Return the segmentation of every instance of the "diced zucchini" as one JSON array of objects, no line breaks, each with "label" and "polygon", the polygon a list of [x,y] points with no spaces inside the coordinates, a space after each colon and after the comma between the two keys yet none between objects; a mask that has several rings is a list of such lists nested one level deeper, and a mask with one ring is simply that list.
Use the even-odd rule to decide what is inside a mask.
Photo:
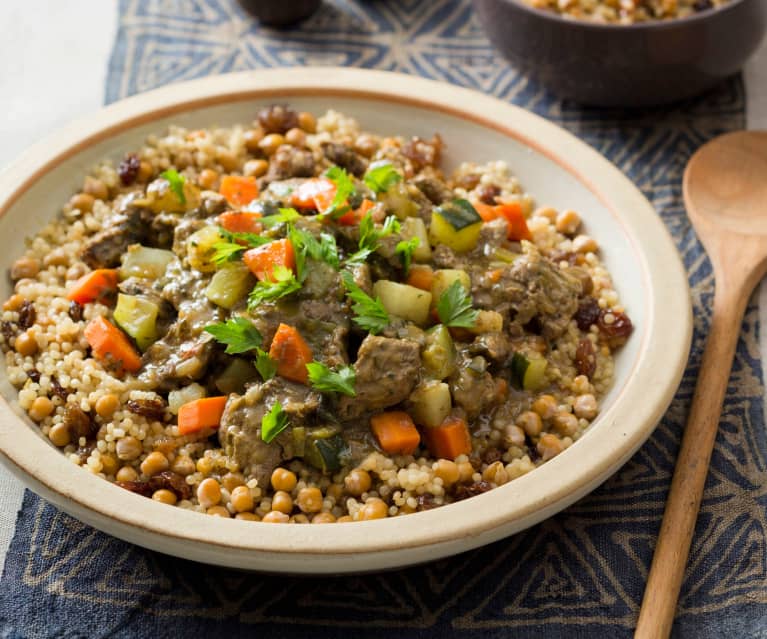
[{"label": "diced zucchini", "polygon": [[408,240],[414,237],[419,238],[419,244],[413,252],[412,256],[414,261],[419,262],[428,262],[431,258],[432,252],[425,224],[421,218],[417,217],[408,217],[401,223],[401,235],[403,239]]},{"label": "diced zucchini", "polygon": [[455,281],[459,281],[467,293],[471,290],[471,280],[469,275],[466,271],[459,269],[441,269],[435,271],[431,290],[432,298],[436,304],[440,297],[450,286]]},{"label": "diced zucchini", "polygon": [[119,273],[121,279],[126,279],[130,277],[134,277],[152,279],[156,279],[160,277],[164,274],[168,264],[175,258],[174,254],[170,251],[161,249],[146,247],[139,244],[129,246],[127,253],[122,256],[122,264]]},{"label": "diced zucchini", "polygon": [[216,266],[212,258],[215,253],[214,244],[225,241],[225,239],[216,226],[209,225],[202,228],[189,236],[186,243],[187,257],[190,266],[195,269],[202,272],[212,272],[216,270]]},{"label": "diced zucchini", "polygon": [[146,206],[156,214],[163,211],[168,212],[182,213],[199,207],[201,202],[200,190],[196,185],[189,180],[184,179],[183,188],[183,201],[171,187],[170,181],[163,177],[159,177],[149,184],[146,191]]},{"label": "diced zucchini", "polygon": [[512,358],[511,365],[511,369],[512,377],[518,387],[531,391],[540,389],[545,383],[546,377],[547,360],[541,356],[525,355],[519,352],[515,352]]},{"label": "diced zucchini", "polygon": [[293,446],[293,454],[297,457],[302,457],[305,455],[306,435],[306,427],[302,426],[297,426],[292,428]]},{"label": "diced zucchini", "polygon": [[468,330],[475,334],[479,334],[495,332],[501,332],[503,329],[503,316],[499,313],[495,311],[479,310],[474,326]]},{"label": "diced zucchini", "polygon": [[424,325],[428,323],[432,295],[428,292],[422,290],[415,287],[387,280],[378,280],[373,286],[373,296],[380,298],[387,312],[403,319],[409,320],[419,325]]},{"label": "diced zucchini", "polygon": [[234,358],[223,371],[215,380],[215,385],[221,393],[227,395],[231,393],[242,393],[247,383],[256,381],[260,378],[254,365],[246,360],[241,358]]},{"label": "diced zucchini", "polygon": [[505,264],[509,264],[514,262],[520,255],[502,247],[499,247],[494,250],[493,257],[494,259]]},{"label": "diced zucchini", "polygon": [[184,404],[206,397],[206,391],[204,387],[197,383],[193,383],[176,390],[171,390],[168,394],[168,406],[171,414],[177,415],[180,407]]},{"label": "diced zucchini", "polygon": [[482,219],[472,205],[466,200],[458,199],[440,206],[432,212],[429,234],[432,245],[444,244],[458,252],[466,252],[472,250],[477,244],[482,224]]},{"label": "diced zucchini", "polygon": [[345,440],[337,430],[330,427],[321,427],[309,431],[306,435],[304,454],[304,459],[311,465],[325,473],[336,472],[346,464],[349,454],[349,448]]},{"label": "diced zucchini", "polygon": [[416,215],[418,211],[418,205],[409,197],[407,188],[403,182],[398,182],[391,185],[385,193],[379,193],[377,196],[377,201],[382,202],[385,208],[387,213],[395,215],[398,219],[403,220],[409,217]]},{"label": "diced zucchini", "polygon": [[228,263],[214,274],[205,292],[206,297],[213,303],[227,309],[232,309],[236,304],[244,299],[255,284],[255,278],[244,263],[238,262],[236,263]]},{"label": "diced zucchini", "polygon": [[139,348],[143,351],[158,338],[156,322],[159,309],[158,305],[144,298],[120,293],[113,314],[114,319],[123,330],[136,341]]},{"label": "diced zucchini", "polygon": [[442,380],[454,372],[456,367],[456,350],[448,329],[442,323],[426,331],[426,343],[422,353],[422,363],[428,375],[438,380]]},{"label": "diced zucchini", "polygon": [[410,414],[418,425],[429,427],[438,427],[450,413],[452,406],[451,394],[447,383],[435,381],[427,381],[418,386],[410,396],[411,407]]}]

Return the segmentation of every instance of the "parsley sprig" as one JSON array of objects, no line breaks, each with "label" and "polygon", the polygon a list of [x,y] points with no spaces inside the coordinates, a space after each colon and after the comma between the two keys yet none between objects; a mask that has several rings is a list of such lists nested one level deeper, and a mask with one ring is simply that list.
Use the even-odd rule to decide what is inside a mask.
[{"label": "parsley sprig", "polygon": [[225,353],[230,354],[238,354],[251,351],[261,346],[263,339],[260,333],[253,323],[243,317],[235,317],[223,322],[208,325],[204,327],[204,331],[210,334],[219,342],[227,346]]},{"label": "parsley sprig", "polygon": [[355,314],[353,321],[362,328],[375,335],[384,330],[390,323],[390,319],[388,313],[379,298],[373,299],[368,295],[354,282],[352,274],[347,271],[343,271],[342,277],[349,299],[353,302],[352,310]]},{"label": "parsley sprig", "polygon": [[171,191],[175,194],[182,205],[186,205],[186,197],[184,191],[184,185],[186,181],[186,178],[174,169],[168,169],[160,174],[160,177],[168,181]]},{"label": "parsley sprig", "polygon": [[381,228],[377,229],[370,213],[366,213],[360,221],[359,225],[360,237],[358,245],[358,250],[350,255],[346,260],[347,264],[356,265],[364,263],[369,256],[379,248],[381,239],[395,233],[399,233],[401,229],[399,221],[393,216],[389,216],[385,219]]},{"label": "parsley sprig", "polygon": [[341,266],[335,236],[327,233],[321,233],[319,239],[306,230],[291,228],[288,235],[294,250],[298,280],[303,282],[306,276],[305,267],[305,261],[307,257],[319,261],[324,261],[337,270]]},{"label": "parsley sprig", "polygon": [[297,220],[302,216],[293,208],[279,208],[278,213],[261,218],[259,221],[264,228],[271,228],[280,224],[291,224]]},{"label": "parsley sprig", "polygon": [[306,365],[310,383],[314,389],[323,392],[338,392],[353,397],[357,394],[354,387],[356,378],[354,369],[350,366],[343,366],[334,371],[324,364],[315,361]]},{"label": "parsley sprig", "polygon": [[237,232],[235,233],[227,231],[223,228],[219,228],[219,233],[224,239],[213,244],[214,253],[211,260],[218,266],[219,266],[229,261],[233,261],[239,258],[241,253],[250,248],[273,242],[273,238],[261,236],[253,233]]},{"label": "parsley sprig", "polygon": [[336,185],[336,191],[329,207],[318,215],[318,218],[323,219],[329,218],[335,220],[351,210],[348,200],[356,191],[354,183],[346,171],[346,170],[338,166],[332,166],[325,172],[325,176]]},{"label": "parsley sprig", "polygon": [[263,416],[261,422],[261,438],[265,443],[269,443],[290,425],[289,419],[278,400],[273,405],[270,411]]},{"label": "parsley sprig", "polygon": [[395,254],[399,254],[402,262],[405,278],[409,272],[413,254],[420,244],[420,239],[417,237],[413,237],[409,240],[403,240],[397,243],[395,250]]},{"label": "parsley sprig", "polygon": [[472,301],[471,297],[465,290],[460,282],[456,280],[442,293],[437,303],[437,311],[440,321],[446,326],[470,328],[474,327],[478,315],[478,311],[472,308]]},{"label": "parsley sprig", "polygon": [[401,174],[396,171],[391,163],[387,161],[382,161],[371,164],[363,179],[365,184],[375,193],[385,193],[394,184],[399,182],[403,179]]},{"label": "parsley sprig", "polygon": [[259,348],[257,350],[257,357],[254,365],[264,381],[267,381],[275,376],[277,369],[277,362],[270,357],[268,353]]},{"label": "parsley sprig", "polygon": [[259,281],[250,293],[248,299],[248,309],[252,310],[264,302],[273,301],[297,291],[301,288],[301,284],[296,278],[292,270],[282,265],[278,265],[274,267],[271,280],[267,280]]}]

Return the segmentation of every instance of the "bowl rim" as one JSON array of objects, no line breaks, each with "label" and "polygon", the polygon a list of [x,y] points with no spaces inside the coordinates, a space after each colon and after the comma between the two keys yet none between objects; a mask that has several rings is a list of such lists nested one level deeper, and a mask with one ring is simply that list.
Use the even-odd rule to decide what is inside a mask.
[{"label": "bowl rim", "polygon": [[[678,18],[663,20],[658,19],[628,24],[604,23],[574,18],[567,18],[558,13],[537,8],[530,5],[524,0],[493,0],[495,1],[514,5],[530,14],[540,18],[546,19],[576,28],[599,31],[604,30],[620,32],[635,31],[659,31],[670,30],[705,20],[714,19],[714,16],[732,11],[747,0],[730,0],[725,4],[719,7],[712,7],[701,12]],[[475,6],[484,0],[472,0]]]},{"label": "bowl rim", "polygon": [[[124,131],[178,113],[234,102],[315,96],[371,99],[430,109],[473,122],[516,140],[559,164],[600,199],[622,225],[639,261],[647,293],[646,323],[633,369],[619,395],[597,421],[605,424],[602,439],[593,439],[588,468],[571,463],[572,447],[529,474],[492,491],[442,508],[401,517],[334,527],[330,537],[322,526],[274,525],[209,517],[163,505],[128,492],[72,464],[21,417],[4,396],[0,397],[0,459],[11,471],[56,505],[89,523],[128,540],[174,554],[208,561],[213,551],[224,565],[283,570],[283,563],[292,562],[292,571],[318,573],[357,570],[359,556],[380,557],[379,565],[397,565],[397,555],[413,557],[404,551],[443,548],[432,558],[475,547],[536,523],[580,498],[618,469],[648,438],[671,401],[686,366],[692,332],[692,314],[686,272],[669,233],[647,200],[620,170],[581,140],[537,115],[478,92],[435,81],[397,73],[333,67],[295,68],[227,74],[168,86],[117,102],[39,142],[0,174],[0,217],[47,171],[92,145]],[[343,557],[351,561],[336,566],[326,560]],[[676,321],[667,326],[662,313],[671,313]],[[573,481],[561,482],[560,473],[566,472]],[[326,561],[320,567],[305,559]]]}]

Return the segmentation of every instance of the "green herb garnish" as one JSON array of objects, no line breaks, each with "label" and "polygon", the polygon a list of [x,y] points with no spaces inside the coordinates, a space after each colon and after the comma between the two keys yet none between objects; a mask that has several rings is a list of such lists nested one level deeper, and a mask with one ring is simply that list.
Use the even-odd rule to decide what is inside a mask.
[{"label": "green herb garnish", "polygon": [[356,378],[354,369],[350,366],[342,366],[336,371],[334,371],[322,363],[314,361],[306,365],[310,381],[313,388],[321,392],[338,392],[353,397],[356,395],[354,387]]},{"label": "green herb garnish", "polygon": [[353,319],[360,327],[375,335],[384,330],[390,323],[390,319],[388,313],[381,302],[380,298],[373,299],[368,295],[354,282],[352,274],[347,271],[343,271],[342,278],[347,292],[347,296],[353,301],[352,310],[356,315]]},{"label": "green herb garnish", "polygon": [[395,253],[400,255],[403,267],[405,278],[408,275],[412,259],[413,252],[420,246],[420,239],[417,237],[413,237],[409,240],[401,240],[396,246]]},{"label": "green herb garnish", "polygon": [[160,174],[160,177],[168,181],[170,188],[177,197],[182,205],[186,205],[186,197],[184,193],[184,186],[186,179],[183,175],[179,174],[175,169],[168,169]]},{"label": "green herb garnish", "polygon": [[268,301],[273,301],[299,290],[301,288],[301,284],[296,278],[292,270],[282,265],[278,265],[274,267],[271,280],[259,281],[249,295],[248,302],[248,309],[252,310],[263,302]]},{"label": "green herb garnish", "polygon": [[278,435],[288,427],[290,423],[287,415],[282,408],[279,402],[275,402],[270,411],[262,417],[261,424],[261,438],[266,443],[270,443]]},{"label": "green herb garnish", "polygon": [[319,261],[324,261],[337,270],[340,266],[340,262],[335,237],[327,233],[321,233],[319,239],[309,232],[302,229],[291,228],[288,235],[293,247],[296,261],[296,269],[299,281],[303,282],[306,275],[304,266],[306,257]]},{"label": "green herb garnish", "polygon": [[456,280],[442,293],[437,303],[437,311],[440,321],[446,326],[470,328],[474,327],[478,315],[478,311],[472,308],[472,301],[471,297],[465,290],[461,283]]},{"label": "green herb garnish", "polygon": [[228,345],[224,353],[231,354],[237,354],[247,352],[260,347],[262,343],[262,336],[256,327],[248,320],[242,317],[235,317],[221,323],[217,323],[205,326],[204,330],[210,334],[219,342]]},{"label": "green herb garnish", "polygon": [[293,208],[280,208],[278,213],[261,218],[259,221],[265,228],[270,228],[279,224],[286,224],[293,223],[302,216]]},{"label": "green herb garnish", "polygon": [[241,253],[250,248],[260,246],[274,241],[273,238],[264,237],[253,233],[239,232],[233,233],[219,227],[219,233],[225,240],[213,244],[214,253],[211,260],[218,266],[229,261],[233,261],[239,257]]},{"label": "green herb garnish", "polygon": [[318,216],[321,219],[329,218],[336,219],[342,216],[352,208],[348,205],[348,200],[356,191],[354,184],[345,169],[337,166],[332,166],[325,172],[325,176],[336,185],[336,191],[329,207]]},{"label": "green herb garnish", "polygon": [[371,164],[363,179],[366,185],[375,193],[384,193],[394,184],[399,182],[403,179],[401,174],[396,171],[391,163],[387,161],[382,161]]},{"label": "green herb garnish", "polygon": [[255,366],[264,381],[267,381],[275,376],[277,369],[277,362],[270,357],[268,353],[259,348],[257,350],[257,358],[255,362]]},{"label": "green herb garnish", "polygon": [[379,247],[381,239],[395,233],[399,233],[401,229],[400,222],[393,216],[387,216],[380,230],[375,227],[375,224],[370,213],[366,213],[360,221],[359,225],[360,237],[358,245],[358,250],[349,256],[346,260],[348,264],[362,264]]}]

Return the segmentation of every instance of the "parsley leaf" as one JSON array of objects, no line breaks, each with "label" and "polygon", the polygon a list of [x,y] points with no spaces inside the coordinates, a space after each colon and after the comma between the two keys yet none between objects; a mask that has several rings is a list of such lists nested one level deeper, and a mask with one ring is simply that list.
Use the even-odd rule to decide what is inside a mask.
[{"label": "parsley leaf", "polygon": [[336,219],[348,212],[351,208],[348,203],[348,199],[354,194],[356,190],[354,184],[345,169],[338,166],[332,166],[325,172],[325,176],[336,185],[336,192],[329,207],[318,216],[321,219],[329,218]]},{"label": "parsley leaf", "polygon": [[273,405],[270,411],[262,417],[261,424],[261,438],[265,443],[269,443],[290,425],[289,418],[282,408],[281,404],[277,401]]},{"label": "parsley leaf", "polygon": [[168,181],[170,188],[177,197],[182,205],[186,205],[186,197],[184,193],[184,186],[186,179],[183,175],[179,174],[175,169],[168,169],[160,174],[160,177]]},{"label": "parsley leaf", "polygon": [[440,320],[445,326],[472,328],[475,324],[478,315],[478,311],[472,308],[472,301],[471,297],[465,290],[461,283],[456,280],[442,293],[437,303],[437,312]]},{"label": "parsley leaf", "polygon": [[240,254],[249,248],[258,246],[272,242],[273,238],[264,237],[253,233],[237,232],[235,233],[227,231],[223,228],[219,228],[219,233],[225,240],[217,243],[213,244],[214,253],[211,260],[218,266],[228,261],[232,261],[238,258]]},{"label": "parsley leaf", "polygon": [[250,351],[261,346],[262,342],[262,336],[256,327],[248,319],[241,317],[237,317],[229,319],[225,322],[212,324],[205,326],[204,330],[215,338],[219,342],[227,345],[225,352],[228,354],[237,354]]},{"label": "parsley leaf", "polygon": [[266,280],[258,282],[249,295],[248,302],[248,308],[252,310],[264,301],[273,301],[299,290],[302,284],[296,279],[292,270],[282,265],[278,265],[274,267],[272,275],[272,281]]},{"label": "parsley leaf", "polygon": [[269,379],[273,378],[277,371],[277,362],[270,357],[268,353],[259,348],[257,350],[257,358],[255,362],[255,366],[264,381],[268,381]]},{"label": "parsley leaf", "polygon": [[409,240],[401,240],[396,246],[395,253],[400,255],[403,266],[405,278],[408,275],[412,259],[413,252],[417,249],[420,244],[420,239],[417,237],[413,237]]},{"label": "parsley leaf", "polygon": [[337,244],[334,236],[327,233],[321,233],[319,240],[309,232],[302,229],[291,228],[288,234],[294,250],[297,271],[299,281],[303,282],[306,275],[304,267],[306,257],[319,261],[324,261],[337,270],[340,266]]},{"label": "parsley leaf", "polygon": [[235,260],[239,255],[240,253],[245,251],[248,247],[236,243],[223,241],[214,243],[213,246],[214,252],[212,256],[212,260],[218,267],[226,262]]},{"label": "parsley leaf", "polygon": [[381,332],[390,322],[389,315],[378,296],[375,300],[368,295],[354,282],[352,274],[347,271],[343,271],[342,278],[347,292],[347,296],[353,301],[352,310],[356,315],[353,319],[360,327],[375,335]]},{"label": "parsley leaf", "polygon": [[265,228],[270,228],[279,224],[288,224],[294,222],[302,216],[293,208],[280,208],[278,213],[261,218],[259,221]]},{"label": "parsley leaf", "polygon": [[356,378],[354,369],[350,366],[342,366],[336,371],[334,371],[322,363],[314,361],[306,365],[310,382],[314,389],[323,392],[339,392],[352,397],[356,395],[354,387]]},{"label": "parsley leaf", "polygon": [[366,185],[375,193],[384,193],[394,184],[403,180],[402,175],[396,171],[390,162],[386,161],[372,163],[363,178]]},{"label": "parsley leaf", "polygon": [[360,237],[358,245],[359,249],[347,258],[347,263],[352,264],[360,264],[366,261],[367,257],[377,250],[380,244],[381,239],[395,233],[399,233],[401,229],[399,221],[393,216],[389,216],[385,219],[381,229],[377,229],[370,213],[366,213],[359,223]]}]

